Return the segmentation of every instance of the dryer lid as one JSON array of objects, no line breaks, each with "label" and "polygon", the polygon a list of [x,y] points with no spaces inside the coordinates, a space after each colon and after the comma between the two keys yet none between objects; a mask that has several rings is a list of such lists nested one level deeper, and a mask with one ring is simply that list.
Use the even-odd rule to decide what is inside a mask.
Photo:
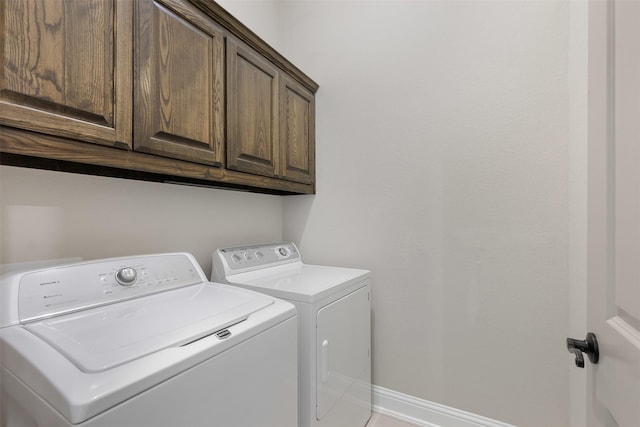
[{"label": "dryer lid", "polygon": [[270,297],[215,283],[202,283],[153,295],[26,324],[25,328],[55,348],[84,372],[97,372],[109,369],[168,347],[183,345],[245,320],[249,315],[273,303]]},{"label": "dryer lid", "polygon": [[225,277],[229,283],[249,288],[256,291],[266,293],[282,299],[307,303],[313,303],[369,277],[369,271],[365,270],[337,267],[312,265],[297,262],[289,264],[246,272]]}]

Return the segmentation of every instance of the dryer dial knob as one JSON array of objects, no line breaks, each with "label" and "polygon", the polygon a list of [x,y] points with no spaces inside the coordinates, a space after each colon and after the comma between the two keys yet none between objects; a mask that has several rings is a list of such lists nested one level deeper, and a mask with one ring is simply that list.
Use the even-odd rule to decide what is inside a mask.
[{"label": "dryer dial knob", "polygon": [[115,275],[116,280],[120,285],[125,286],[130,286],[134,284],[137,278],[137,273],[135,269],[130,267],[126,267],[118,270]]}]

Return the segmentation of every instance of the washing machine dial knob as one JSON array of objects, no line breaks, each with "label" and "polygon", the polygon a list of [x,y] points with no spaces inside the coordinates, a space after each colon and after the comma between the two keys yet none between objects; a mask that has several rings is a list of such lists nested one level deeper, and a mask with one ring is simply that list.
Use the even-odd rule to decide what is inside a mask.
[{"label": "washing machine dial knob", "polygon": [[288,247],[284,246],[280,246],[276,248],[276,253],[279,258],[287,258],[291,253],[290,249]]},{"label": "washing machine dial knob", "polygon": [[125,286],[130,286],[134,284],[137,278],[137,273],[135,269],[130,267],[126,267],[118,270],[115,275],[116,280],[120,285]]}]

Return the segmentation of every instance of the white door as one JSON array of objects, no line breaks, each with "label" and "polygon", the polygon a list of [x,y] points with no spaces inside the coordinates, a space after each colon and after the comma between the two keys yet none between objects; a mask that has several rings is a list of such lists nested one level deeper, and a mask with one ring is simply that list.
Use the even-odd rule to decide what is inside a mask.
[{"label": "white door", "polygon": [[318,361],[316,369],[316,382],[317,392],[316,419],[326,426],[363,426],[371,415],[370,358],[370,311],[369,286],[364,286],[359,289],[321,308],[317,314],[316,360]]},{"label": "white door", "polygon": [[640,427],[640,0],[590,1],[589,12],[589,55],[588,244],[588,328],[596,334],[599,343],[600,357],[597,365],[588,364],[588,427],[616,426],[623,427]]}]

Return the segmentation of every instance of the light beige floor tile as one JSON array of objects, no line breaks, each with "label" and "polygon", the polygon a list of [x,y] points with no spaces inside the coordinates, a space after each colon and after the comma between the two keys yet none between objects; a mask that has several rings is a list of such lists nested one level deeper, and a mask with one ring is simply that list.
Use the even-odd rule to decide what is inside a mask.
[{"label": "light beige floor tile", "polygon": [[370,420],[365,427],[416,427],[416,425],[400,420],[374,412]]}]

